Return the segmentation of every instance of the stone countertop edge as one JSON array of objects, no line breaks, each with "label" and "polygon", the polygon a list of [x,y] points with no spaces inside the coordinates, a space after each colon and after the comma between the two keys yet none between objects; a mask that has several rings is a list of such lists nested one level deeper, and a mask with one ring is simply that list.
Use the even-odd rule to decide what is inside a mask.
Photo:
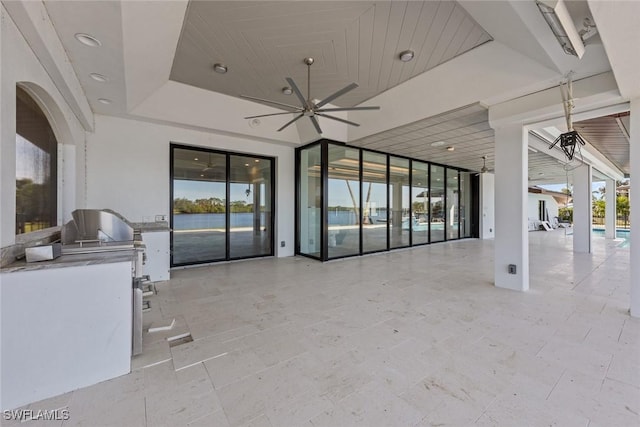
[{"label": "stone countertop edge", "polygon": [[1,274],[10,273],[43,270],[58,268],[77,267],[92,265],[103,264],[126,262],[135,262],[136,252],[134,248],[130,250],[125,250],[85,254],[69,254],[63,255],[57,259],[28,263],[24,260],[17,261],[0,269]]},{"label": "stone countertop edge", "polygon": [[133,230],[140,231],[141,233],[150,232],[158,232],[171,231],[168,222],[164,221],[160,221],[158,222],[133,222],[129,224],[135,229]]}]

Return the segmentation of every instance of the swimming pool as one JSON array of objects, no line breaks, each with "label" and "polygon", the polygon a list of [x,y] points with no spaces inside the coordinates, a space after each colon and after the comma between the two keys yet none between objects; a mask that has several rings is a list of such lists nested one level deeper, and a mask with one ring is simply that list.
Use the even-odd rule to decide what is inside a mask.
[{"label": "swimming pool", "polygon": [[[622,247],[628,247],[630,242],[630,230],[626,229],[616,229],[616,239],[623,239],[623,242],[617,246]],[[604,237],[606,231],[602,228],[593,228],[592,231],[594,236],[600,236]]]}]

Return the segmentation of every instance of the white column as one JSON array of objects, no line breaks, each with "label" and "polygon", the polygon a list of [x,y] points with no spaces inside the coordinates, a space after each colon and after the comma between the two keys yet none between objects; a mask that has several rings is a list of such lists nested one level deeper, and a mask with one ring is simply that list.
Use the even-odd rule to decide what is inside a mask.
[{"label": "white column", "polygon": [[591,253],[592,224],[592,202],[591,181],[592,171],[590,165],[583,165],[573,170],[574,179],[573,190],[573,251],[576,253]]},{"label": "white column", "polygon": [[605,237],[608,239],[614,239],[616,236],[616,205],[617,201],[616,192],[616,181],[612,179],[606,179],[605,196]]},{"label": "white column", "polygon": [[479,229],[480,233],[480,239],[493,239],[495,235],[494,233],[495,227],[495,178],[493,173],[482,173],[479,177],[480,181],[479,185],[480,189],[480,225]]},{"label": "white column", "polygon": [[[495,259],[494,263],[495,286],[510,289],[524,291],[529,290],[529,265],[527,219],[527,187],[528,155],[527,142],[528,134],[521,124],[495,128]],[[515,275],[509,272],[509,265],[515,265]]]},{"label": "white column", "polygon": [[[630,132],[630,169],[632,180],[635,175],[640,177],[640,98],[631,99]],[[630,293],[631,297],[630,306],[630,314],[634,317],[640,317],[640,244],[637,239],[635,245],[632,240],[630,247]],[[630,223],[635,225],[637,231],[640,226],[640,203],[638,209],[634,209],[632,204],[630,207]],[[631,184],[629,192],[630,197],[629,200],[630,204],[637,200],[640,200],[640,182],[636,182],[636,185]]]}]

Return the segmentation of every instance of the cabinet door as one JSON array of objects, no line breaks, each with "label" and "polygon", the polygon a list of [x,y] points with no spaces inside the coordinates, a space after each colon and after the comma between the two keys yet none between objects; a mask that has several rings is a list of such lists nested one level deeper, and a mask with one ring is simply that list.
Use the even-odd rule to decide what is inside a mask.
[{"label": "cabinet door", "polygon": [[142,233],[142,240],[146,247],[146,261],[143,270],[145,275],[149,275],[150,281],[164,281],[170,279],[169,269],[170,261],[169,254],[170,238],[168,230],[160,232],[152,232]]}]

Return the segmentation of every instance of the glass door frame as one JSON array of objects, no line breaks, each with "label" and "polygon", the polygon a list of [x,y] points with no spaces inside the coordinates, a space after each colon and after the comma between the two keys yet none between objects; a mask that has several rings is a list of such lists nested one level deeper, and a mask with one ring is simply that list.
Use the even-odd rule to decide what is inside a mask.
[{"label": "glass door frame", "polygon": [[[447,228],[448,216],[446,207],[447,201],[447,170],[453,170],[457,172],[457,184],[458,204],[456,208],[459,222],[461,211],[460,201],[461,193],[460,174],[466,172],[474,172],[464,168],[456,167],[421,159],[415,159],[382,151],[362,148],[327,139],[321,139],[295,149],[295,239],[294,254],[321,261],[327,261],[410,247],[427,245],[435,243],[479,237],[479,230],[477,226],[480,218],[472,217],[473,226],[469,237],[462,237],[462,232],[458,224],[457,237],[447,238]],[[387,204],[387,219],[391,208],[389,204],[391,188],[390,180],[391,174],[391,158],[394,157],[408,160],[409,180],[409,245],[391,248],[391,234],[388,221],[386,226],[387,238],[387,248],[371,251],[363,251],[363,225],[362,221],[363,209],[363,152],[369,152],[385,155],[387,159],[386,170]],[[328,258],[328,227],[327,214],[328,210],[329,156],[329,144],[338,145],[360,150],[359,163],[359,193],[360,209],[359,238],[360,250],[358,254]],[[321,209],[320,216],[320,256],[311,255],[300,252],[300,192],[301,188],[300,175],[301,151],[319,145],[321,149],[320,182]],[[413,244],[413,224],[411,220],[413,213],[411,194],[413,182],[413,160],[428,164],[429,189],[428,196],[429,215],[428,232],[428,242]],[[444,234],[443,239],[432,243],[432,193],[431,188],[432,166],[443,167],[443,193],[442,200],[444,217],[443,230]],[[470,173],[471,206],[475,209],[475,214],[479,216],[479,189],[477,177]]]},{"label": "glass door frame", "polygon": [[[170,142],[169,149],[170,170],[169,183],[169,216],[170,238],[170,267],[178,267],[202,264],[207,264],[237,260],[274,256],[275,252],[275,242],[276,236],[275,232],[276,204],[276,159],[272,157],[250,153],[228,151],[205,147],[188,145],[178,143]],[[173,212],[174,192],[173,184],[174,178],[174,150],[179,149],[198,151],[207,154],[216,154],[225,156],[225,233],[225,257],[212,260],[196,261],[184,263],[174,263],[173,258],[173,240],[174,216]],[[271,208],[271,215],[267,225],[271,231],[271,241],[269,247],[269,253],[265,254],[236,257],[230,257],[230,196],[231,184],[230,180],[231,174],[230,168],[231,156],[250,157],[270,162],[270,184],[271,188],[269,201]]]}]

